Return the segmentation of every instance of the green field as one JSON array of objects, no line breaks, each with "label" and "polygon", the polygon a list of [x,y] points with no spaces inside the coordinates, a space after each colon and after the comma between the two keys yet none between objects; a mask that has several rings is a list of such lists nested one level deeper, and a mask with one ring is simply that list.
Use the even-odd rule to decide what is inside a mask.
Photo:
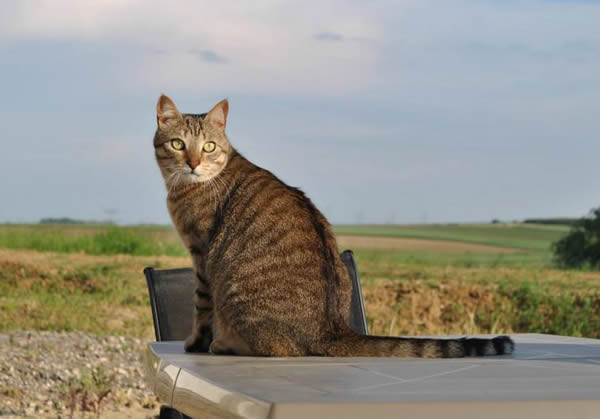
[{"label": "green field", "polygon": [[442,240],[479,244],[526,250],[549,251],[549,247],[552,242],[560,238],[569,231],[569,227],[513,223],[515,224],[445,224],[393,226],[389,225],[381,225],[349,226],[341,225],[333,227],[336,234],[345,235],[354,235]]},{"label": "green field", "polygon": [[361,249],[361,256],[386,263],[412,264],[434,266],[483,267],[510,267],[549,268],[553,266],[551,244],[566,234],[570,229],[565,226],[552,226],[533,224],[520,224],[450,224],[391,226],[383,225],[349,226],[333,226],[337,235],[345,235],[410,239],[421,239],[492,246],[515,250],[512,252],[480,252],[476,251],[458,252],[413,251],[409,250],[397,251],[390,249]]},{"label": "green field", "polygon": [[126,226],[122,227],[101,225],[53,225],[49,224],[15,225],[0,225],[0,248],[37,250],[43,252],[50,251],[55,252],[76,253],[83,252],[91,255],[124,254],[143,256],[154,255],[185,256],[186,252],[172,227],[168,226]]},{"label": "green field", "polygon": [[[394,238],[389,248],[354,247],[364,292],[370,331],[376,334],[422,334],[540,332],[595,337],[600,337],[600,272],[553,269],[550,244],[567,231],[566,227],[510,224],[492,225],[356,226],[335,226],[339,238],[383,237]],[[146,266],[165,268],[189,266],[190,261],[172,228],[161,226],[110,227],[97,225],[0,225],[0,331],[13,329],[80,330],[103,334],[121,334],[152,338],[152,322],[142,269]],[[425,239],[427,244],[443,241],[445,251],[410,248],[411,238]],[[452,250],[461,243],[494,246],[498,248],[473,247],[471,251]],[[403,248],[393,248],[397,241]]]},{"label": "green field", "polygon": [[378,264],[396,264],[427,267],[443,267],[447,266],[469,268],[500,268],[505,267],[539,269],[553,268],[552,252],[521,252],[508,254],[504,253],[450,252],[403,251],[388,249],[376,249],[354,248],[354,253],[360,261],[371,261]]},{"label": "green field", "polygon": [[[515,253],[490,253],[470,252],[442,254],[431,251],[423,252],[378,250],[372,256],[395,260],[399,263],[433,264],[438,265],[450,264],[460,266],[549,266],[551,262],[550,244],[563,236],[569,229],[564,226],[548,226],[529,224],[464,224],[460,225],[361,226],[334,226],[334,230],[337,235],[424,239],[495,246],[519,250]],[[127,254],[143,256],[156,255],[183,256],[187,254],[172,228],[168,226],[129,226],[123,227],[96,225],[0,225],[0,248],[23,249],[60,252],[84,252],[88,254]]]}]

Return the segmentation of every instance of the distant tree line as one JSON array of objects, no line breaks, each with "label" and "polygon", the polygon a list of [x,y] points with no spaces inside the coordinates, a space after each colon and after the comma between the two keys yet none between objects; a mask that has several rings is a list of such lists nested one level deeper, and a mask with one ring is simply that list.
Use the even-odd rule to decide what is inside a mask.
[{"label": "distant tree line", "polygon": [[530,218],[523,220],[502,220],[495,218],[490,221],[491,224],[516,224],[520,223],[527,224],[553,225],[573,226],[578,220],[577,218],[561,217],[554,217],[552,218]]},{"label": "distant tree line", "polygon": [[111,225],[115,222],[108,220],[103,221],[93,220],[82,220],[74,219],[67,217],[60,217],[58,218],[43,218],[38,222],[41,224],[60,224],[64,225],[85,224],[102,224]]},{"label": "distant tree line", "polygon": [[78,220],[66,217],[62,217],[60,218],[42,218],[39,223],[42,224],[84,224],[85,222],[81,220]]},{"label": "distant tree line", "polygon": [[573,224],[571,230],[566,236],[557,241],[552,245],[555,261],[559,266],[570,268],[583,268],[600,269],[600,207],[591,210],[588,216],[578,219]]},{"label": "distant tree line", "polygon": [[523,223],[535,224],[550,225],[563,225],[574,226],[580,220],[576,218],[560,217],[556,217],[554,218],[536,218],[524,219]]}]

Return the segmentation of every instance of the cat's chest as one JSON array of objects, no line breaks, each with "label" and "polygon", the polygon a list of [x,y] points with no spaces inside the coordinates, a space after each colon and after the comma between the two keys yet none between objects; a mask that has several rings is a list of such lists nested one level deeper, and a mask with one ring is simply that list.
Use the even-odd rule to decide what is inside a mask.
[{"label": "cat's chest", "polygon": [[214,213],[202,210],[202,202],[185,202],[168,202],[168,208],[174,225],[180,237],[187,248],[190,249],[194,247],[199,248],[205,248],[208,244],[211,227],[214,221]]},{"label": "cat's chest", "polygon": [[210,247],[209,232],[209,227],[206,223],[199,221],[194,222],[190,221],[188,222],[175,223],[176,228],[185,246],[188,250],[193,261],[194,266],[197,272],[202,275],[205,275],[205,268]]},{"label": "cat's chest", "polygon": [[208,248],[209,242],[209,236],[211,223],[203,220],[183,220],[174,224],[182,240],[188,249],[197,248]]}]

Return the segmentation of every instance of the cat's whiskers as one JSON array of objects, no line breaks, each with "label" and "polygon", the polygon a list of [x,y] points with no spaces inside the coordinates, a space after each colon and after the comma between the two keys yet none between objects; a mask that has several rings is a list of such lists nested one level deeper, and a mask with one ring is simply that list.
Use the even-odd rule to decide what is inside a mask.
[{"label": "cat's whiskers", "polygon": [[175,171],[174,174],[175,175],[170,185],[168,190],[168,194],[169,194],[174,190],[176,185],[178,184],[180,179],[181,179],[181,172],[179,171]]},{"label": "cat's whiskers", "polygon": [[170,192],[173,184],[174,177],[177,173],[176,171],[172,171],[174,172],[170,173],[166,180],[166,184],[168,188],[168,193]]},{"label": "cat's whiskers", "polygon": [[166,179],[165,183],[167,187],[167,193],[170,193],[171,191],[172,186],[173,182],[173,179],[176,174],[176,172],[171,172]]},{"label": "cat's whiskers", "polygon": [[[178,172],[174,171],[173,172],[169,174],[166,180],[166,184],[169,185],[173,178],[176,174]],[[170,166],[168,169],[171,170]]]}]

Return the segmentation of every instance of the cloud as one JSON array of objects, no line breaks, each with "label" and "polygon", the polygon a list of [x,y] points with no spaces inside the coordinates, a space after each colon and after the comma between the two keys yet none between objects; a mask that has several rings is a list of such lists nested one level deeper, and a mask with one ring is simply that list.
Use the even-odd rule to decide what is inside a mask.
[{"label": "cloud", "polygon": [[321,41],[343,41],[344,39],[345,38],[341,35],[336,33],[326,32],[321,32],[316,34],[315,33],[314,39]]},{"label": "cloud", "polygon": [[213,51],[211,50],[202,50],[192,49],[188,51],[194,55],[196,55],[202,59],[204,61],[210,63],[218,63],[216,64],[226,63],[227,61],[225,58],[218,55]]},{"label": "cloud", "polygon": [[[354,43],[337,43],[335,50],[323,43],[315,47],[313,33],[332,40],[344,34],[350,38],[377,39],[382,30],[374,18],[376,10],[359,2],[332,0],[321,4],[317,15],[302,3],[270,0],[261,8],[250,2],[214,2],[208,7],[200,2],[174,3],[166,7],[164,1],[148,0],[107,0],[89,3],[76,0],[27,0],[8,4],[0,17],[0,37],[4,42],[18,40],[62,40],[135,50],[135,59],[119,64],[122,68],[115,81],[125,88],[153,88],[168,89],[195,86],[204,90],[208,86],[218,91],[245,92],[315,94],[334,95],[350,89],[366,88],[375,77],[376,50]],[[220,67],[218,72],[205,65],[229,62],[233,65]],[[322,31],[324,27],[333,28],[331,32]]]}]

